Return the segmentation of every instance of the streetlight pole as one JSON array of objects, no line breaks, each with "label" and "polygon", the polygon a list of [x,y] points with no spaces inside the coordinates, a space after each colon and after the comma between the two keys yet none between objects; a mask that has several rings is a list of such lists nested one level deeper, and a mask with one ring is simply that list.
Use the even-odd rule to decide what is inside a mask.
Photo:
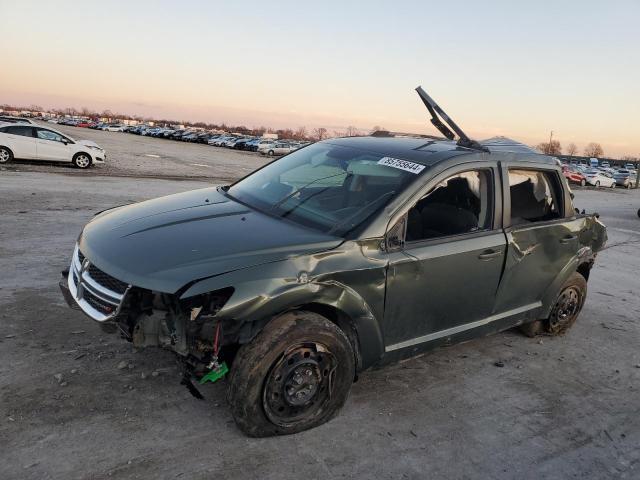
[{"label": "streetlight pole", "polygon": [[548,154],[551,154],[552,152],[552,146],[553,130],[551,130],[550,135],[549,145],[548,150]]}]

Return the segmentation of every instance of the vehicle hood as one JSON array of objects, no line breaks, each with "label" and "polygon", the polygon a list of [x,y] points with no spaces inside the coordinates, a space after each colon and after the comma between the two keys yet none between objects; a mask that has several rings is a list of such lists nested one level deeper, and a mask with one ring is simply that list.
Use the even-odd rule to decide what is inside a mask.
[{"label": "vehicle hood", "polygon": [[259,212],[231,200],[214,187],[182,193],[104,211],[86,225],[79,240],[80,251],[98,268],[118,279],[136,286],[162,292],[174,293],[189,282],[252,266],[282,260],[292,256],[323,251],[336,247],[342,242],[341,238],[326,235]]},{"label": "vehicle hood", "polygon": [[101,148],[98,144],[93,141],[89,140],[77,140],[76,143],[83,145],[96,147]]}]

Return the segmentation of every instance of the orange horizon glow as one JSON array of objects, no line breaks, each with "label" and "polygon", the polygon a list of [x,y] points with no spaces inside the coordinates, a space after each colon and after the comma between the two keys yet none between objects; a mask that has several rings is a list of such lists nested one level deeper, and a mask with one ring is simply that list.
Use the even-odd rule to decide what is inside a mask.
[{"label": "orange horizon glow", "polygon": [[[551,129],[564,148],[574,142],[580,154],[588,142],[599,142],[608,157],[640,156],[638,129],[640,67],[636,50],[640,37],[634,21],[640,18],[640,5],[629,0],[607,5],[596,2],[564,2],[560,5],[517,5],[505,2],[469,3],[455,16],[442,6],[411,2],[395,5],[370,3],[347,6],[330,2],[316,8],[311,16],[298,4],[285,2],[276,9],[282,28],[272,28],[273,9],[262,4],[216,5],[206,2],[160,3],[112,1],[107,4],[75,2],[30,3],[0,0],[0,14],[4,25],[1,51],[0,103],[111,111],[136,116],[269,128],[325,127],[331,131],[344,131],[349,124],[367,133],[375,124],[390,130],[436,134],[424,107],[413,89],[420,83],[471,137],[482,139],[501,134],[532,145],[548,141]],[[434,23],[424,22],[416,12],[442,19]]]}]

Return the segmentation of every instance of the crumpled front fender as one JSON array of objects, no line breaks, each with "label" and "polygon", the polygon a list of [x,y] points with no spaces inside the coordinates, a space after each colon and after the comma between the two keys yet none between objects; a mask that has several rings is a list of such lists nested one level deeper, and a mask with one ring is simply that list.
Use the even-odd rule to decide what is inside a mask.
[{"label": "crumpled front fender", "polygon": [[325,306],[341,313],[348,318],[357,336],[361,368],[366,368],[376,362],[385,352],[380,320],[383,314],[386,277],[386,260],[363,256],[362,245],[348,245],[336,250],[293,258],[264,265],[235,271],[194,283],[182,293],[181,300],[227,287],[234,287],[234,293],[215,316],[223,321],[232,321],[247,325],[242,343],[250,340],[273,316],[288,310],[311,304]]}]

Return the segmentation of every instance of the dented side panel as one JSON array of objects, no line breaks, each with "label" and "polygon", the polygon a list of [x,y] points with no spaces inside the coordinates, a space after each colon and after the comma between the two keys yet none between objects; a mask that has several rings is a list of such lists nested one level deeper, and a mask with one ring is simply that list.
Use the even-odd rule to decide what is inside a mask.
[{"label": "dented side panel", "polygon": [[385,350],[380,324],[384,309],[384,293],[386,280],[387,260],[380,248],[381,239],[360,241],[348,241],[331,251],[291,258],[286,260],[240,270],[197,282],[181,295],[182,300],[233,285],[234,293],[215,317],[224,323],[233,322],[242,332],[242,343],[250,340],[269,319],[286,310],[312,304],[327,306],[348,316],[357,336],[362,369],[376,362]]}]

